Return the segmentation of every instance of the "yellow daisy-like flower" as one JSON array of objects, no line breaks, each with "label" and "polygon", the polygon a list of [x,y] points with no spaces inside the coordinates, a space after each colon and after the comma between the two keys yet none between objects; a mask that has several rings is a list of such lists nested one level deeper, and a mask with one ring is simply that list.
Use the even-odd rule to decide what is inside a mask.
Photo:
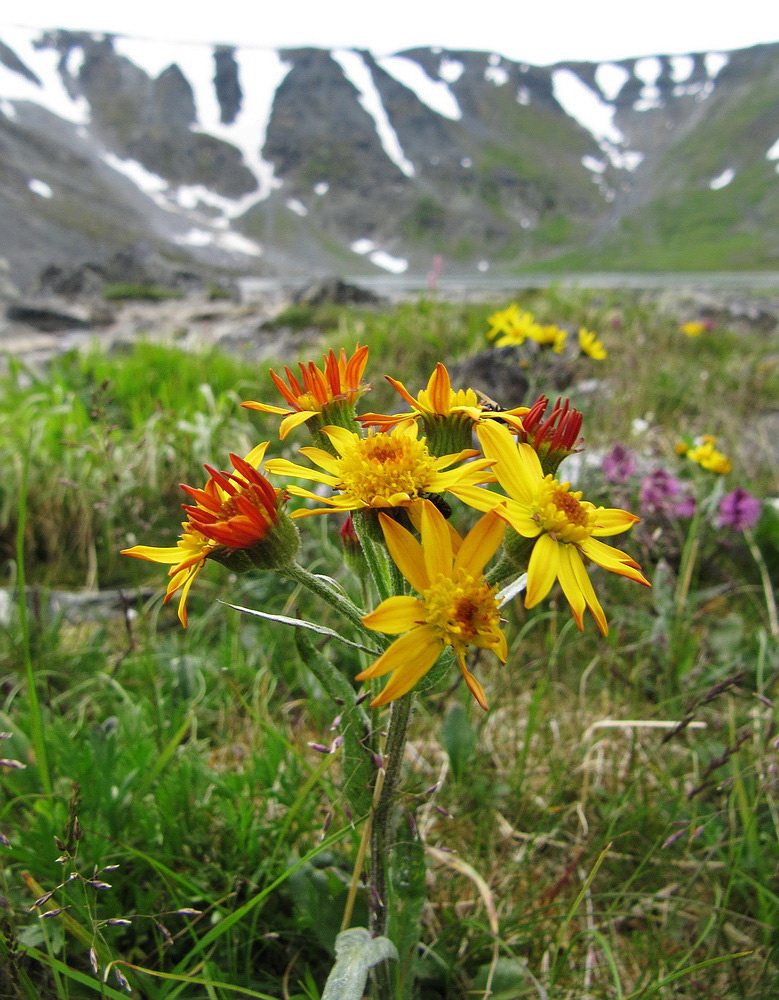
[{"label": "yellow daisy-like flower", "polygon": [[497,347],[510,346],[519,346],[527,339],[534,336],[535,331],[540,328],[531,312],[521,311],[515,303],[505,310],[496,312],[488,318],[490,328],[487,334],[487,338],[495,341]]},{"label": "yellow daisy-like flower", "polygon": [[686,457],[698,464],[703,468],[720,475],[724,475],[730,472],[732,468],[732,464],[726,456],[714,448],[716,437],[709,435],[704,435],[701,444],[686,451]]},{"label": "yellow daisy-like flower", "polygon": [[448,491],[458,495],[461,488],[468,487],[478,492],[477,484],[495,481],[489,470],[492,461],[481,458],[447,469],[452,465],[477,456],[479,452],[466,448],[458,453],[435,457],[429,452],[425,439],[418,438],[417,423],[412,419],[407,419],[388,432],[370,432],[364,437],[338,426],[323,427],[322,432],[334,447],[335,455],[314,446],[301,448],[300,453],[312,461],[320,469],[309,469],[284,459],[275,459],[266,463],[266,470],[273,474],[321,483],[337,491],[336,495],[324,498],[302,487],[288,486],[289,494],[314,500],[328,505],[314,509],[300,509],[290,514],[293,518],[325,513],[331,510],[350,511],[375,508],[408,507],[424,499],[425,494],[440,494]]},{"label": "yellow daisy-like flower", "polygon": [[568,333],[565,329],[561,329],[555,325],[548,325],[542,326],[535,323],[529,334],[530,339],[543,347],[551,348],[557,354],[562,353],[567,339]]},{"label": "yellow daisy-like flower", "polygon": [[[285,368],[288,385],[271,369],[270,374],[280,393],[289,404],[289,408],[281,407],[254,401],[243,402],[244,407],[266,413],[285,415],[279,427],[279,437],[283,440],[292,429],[310,420],[332,423],[340,406],[352,411],[355,401],[370,387],[361,381],[368,358],[368,346],[358,346],[350,359],[342,348],[338,357],[332,349],[324,358],[324,372],[312,362],[300,363],[301,381],[297,379],[289,368]],[[328,411],[329,419],[321,419],[324,411]]]},{"label": "yellow daisy-like flower", "polygon": [[595,333],[584,328],[580,328],[578,336],[580,351],[594,360],[604,360],[609,354]]},{"label": "yellow daisy-like flower", "polygon": [[[581,498],[581,493],[570,491],[570,483],[560,483],[551,475],[544,475],[538,456],[529,444],[515,442],[507,428],[491,422],[480,426],[477,431],[485,456],[495,460],[493,471],[508,497],[504,501],[492,494],[493,500],[500,504],[495,509],[521,537],[535,540],[527,569],[528,577],[525,606],[531,608],[546,597],[557,578],[571,607],[578,628],[583,630],[583,615],[586,608],[590,609],[603,635],[609,633],[606,619],[582,560],[584,555],[603,568],[648,586],[638,564],[625,553],[602,542],[599,538],[622,533],[641,519],[625,510],[598,508]],[[478,509],[487,509],[481,496],[472,495],[466,490],[461,498]]]},{"label": "yellow daisy-like flower", "polygon": [[679,330],[687,336],[692,338],[699,336],[708,329],[707,324],[701,321],[688,321],[680,325]]},{"label": "yellow daisy-like flower", "polygon": [[122,550],[122,554],[172,566],[164,604],[181,588],[178,615],[182,625],[187,626],[186,600],[193,582],[209,557],[229,564],[243,552],[245,560],[240,569],[253,567],[272,568],[288,560],[297,548],[296,530],[279,510],[286,494],[274,488],[256,468],[262,461],[269,442],[263,442],[242,459],[235,455],[230,456],[235,473],[222,473],[206,465],[210,477],[202,490],[182,484],[182,489],[195,501],[195,505],[183,505],[189,519],[182,523],[183,533],[174,547],[135,546]]},{"label": "yellow daisy-like flower", "polygon": [[501,627],[495,590],[486,583],[482,570],[501,544],[506,524],[493,511],[482,517],[466,536],[455,553],[449,525],[432,503],[424,501],[421,513],[421,542],[389,516],[378,514],[388,549],[393,559],[418,596],[404,595],[390,597],[362,619],[366,626],[380,632],[399,636],[373,665],[356,676],[361,681],[393,673],[384,690],[370,703],[373,707],[383,705],[406,694],[431,668],[444,648],[448,646],[454,650],[467,686],[482,708],[488,707],[482,686],[464,664],[468,646],[493,650],[503,664],[507,657],[507,642]]},{"label": "yellow daisy-like flower", "polygon": [[529,411],[529,407],[521,406],[505,411],[489,408],[488,404],[480,401],[473,389],[453,390],[448,370],[440,361],[428,381],[426,389],[420,391],[415,399],[408,391],[402,382],[389,376],[384,376],[411,407],[411,413],[389,415],[367,413],[356,418],[365,426],[376,426],[386,430],[409,418],[421,419],[427,430],[434,422],[463,420],[469,434],[473,425],[488,419],[500,419],[522,430],[521,416]]}]

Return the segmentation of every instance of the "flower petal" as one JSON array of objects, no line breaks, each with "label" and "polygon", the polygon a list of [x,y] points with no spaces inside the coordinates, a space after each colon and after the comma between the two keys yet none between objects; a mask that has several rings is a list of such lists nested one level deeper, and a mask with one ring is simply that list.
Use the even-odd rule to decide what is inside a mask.
[{"label": "flower petal", "polygon": [[560,544],[546,534],[542,534],[538,539],[532,550],[527,570],[528,580],[525,602],[525,608],[532,608],[547,596],[557,577],[560,563]]},{"label": "flower petal", "polygon": [[484,690],[481,684],[467,668],[461,660],[460,667],[464,680],[470,691],[482,709],[488,710],[488,706]]},{"label": "flower petal", "polygon": [[578,544],[578,548],[594,562],[603,568],[648,586],[652,584],[641,574],[639,565],[625,553],[620,550],[601,542],[594,538],[590,538]]},{"label": "flower petal", "polygon": [[290,432],[313,417],[319,416],[319,411],[303,410],[290,413],[281,421],[279,428],[279,439],[284,440]]},{"label": "flower petal", "polygon": [[506,523],[494,510],[484,515],[467,534],[455,559],[455,569],[462,568],[474,576],[480,575],[487,564],[500,546],[505,532]]},{"label": "flower petal", "polygon": [[575,547],[571,545],[560,545],[559,552],[559,565],[558,576],[562,590],[571,608],[573,616],[580,631],[584,630],[583,617],[587,604],[577,572],[577,563],[579,569],[584,569],[581,557]]},{"label": "flower petal", "polygon": [[338,481],[335,477],[324,472],[297,465],[289,460],[277,458],[269,460],[265,465],[265,469],[269,474],[285,476],[318,482],[335,487]]},{"label": "flower petal", "polygon": [[593,536],[606,537],[621,533],[627,530],[634,524],[640,521],[639,517],[621,509],[611,508],[612,509],[598,508],[596,512],[596,521],[592,531]]},{"label": "flower petal", "polygon": [[421,532],[424,543],[423,552],[427,578],[432,583],[438,575],[449,576],[452,570],[452,553],[451,536],[446,520],[438,509],[429,501],[424,501],[422,505]]},{"label": "flower petal", "polygon": [[137,545],[130,548],[121,550],[120,554],[128,555],[161,564],[168,564],[172,565],[181,563],[185,559],[186,554],[181,547],[157,547],[142,545]]},{"label": "flower petal", "polygon": [[409,690],[417,680],[430,669],[442,648],[442,643],[434,631],[430,626],[424,625],[412,629],[393,642],[387,650],[367,669],[356,675],[356,680],[364,680],[382,676],[394,670],[404,677],[411,675],[413,679],[404,690]]},{"label": "flower petal", "polygon": [[424,615],[424,605],[415,597],[408,595],[397,595],[384,600],[371,612],[362,617],[362,621],[368,628],[387,634],[398,634],[407,632],[419,624]]},{"label": "flower petal", "polygon": [[383,514],[379,514],[379,520],[390,555],[404,576],[417,592],[421,593],[429,587],[429,579],[426,569],[424,552],[421,544],[415,539],[411,533],[392,518]]},{"label": "flower petal", "polygon": [[494,421],[487,421],[477,426],[476,431],[485,457],[496,460],[493,471],[502,487],[510,497],[523,502],[531,502],[534,487],[544,476],[537,454],[531,446],[526,444],[517,444],[507,427]]}]

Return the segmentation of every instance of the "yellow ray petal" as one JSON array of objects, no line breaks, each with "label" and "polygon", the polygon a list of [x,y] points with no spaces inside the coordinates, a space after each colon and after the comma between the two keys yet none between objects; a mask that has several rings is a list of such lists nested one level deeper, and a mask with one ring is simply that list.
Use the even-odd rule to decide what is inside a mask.
[{"label": "yellow ray petal", "polygon": [[455,569],[461,567],[474,576],[480,575],[486,565],[500,546],[505,532],[506,523],[496,512],[492,511],[485,514],[467,534],[455,559]]},{"label": "yellow ray petal", "polygon": [[421,593],[428,588],[430,584],[426,568],[423,548],[407,529],[403,528],[398,522],[384,514],[379,514],[379,520],[390,555],[404,576],[417,592]]},{"label": "yellow ray petal", "polygon": [[452,554],[451,537],[446,520],[438,509],[428,501],[423,501],[421,518],[424,560],[428,581],[434,581],[438,575],[450,575],[452,568]]},{"label": "yellow ray petal", "polygon": [[578,553],[575,558],[571,556],[571,566],[575,575],[583,597],[595,620],[602,635],[606,636],[608,632],[608,627],[605,615],[596,595],[586,568]]},{"label": "yellow ray petal", "polygon": [[451,394],[451,384],[449,375],[445,366],[439,361],[429,380],[427,389],[434,411],[439,414],[448,414],[449,410]]},{"label": "yellow ray petal", "polygon": [[[371,707],[378,707],[403,696],[415,686],[434,664],[440,651],[440,647],[435,640],[431,640],[428,646],[424,648],[418,646],[413,662],[406,662],[406,666],[394,672],[378,697],[371,702]],[[414,631],[419,633],[423,629],[418,629]]]},{"label": "yellow ray petal", "polygon": [[261,442],[246,455],[244,460],[255,468],[257,468],[261,465],[270,442]]},{"label": "yellow ray petal", "polygon": [[596,512],[596,521],[592,531],[593,536],[606,537],[621,533],[627,530],[634,524],[640,521],[639,517],[621,509],[613,509],[599,508]]},{"label": "yellow ray petal", "polygon": [[488,706],[484,689],[480,683],[470,671],[469,672],[465,665],[461,660],[460,667],[464,679],[467,686],[479,705],[484,711],[488,710]]},{"label": "yellow ray petal", "polygon": [[369,667],[356,676],[356,680],[363,680],[383,676],[391,671],[395,671],[405,675],[411,674],[413,679],[406,690],[410,689],[417,680],[426,673],[435,661],[442,648],[442,643],[434,631],[430,626],[425,625],[414,628],[393,642],[387,650]]},{"label": "yellow ray petal", "polygon": [[338,481],[335,477],[319,470],[306,468],[285,459],[271,459],[265,464],[266,473],[319,482],[334,488]]},{"label": "yellow ray petal", "polygon": [[560,543],[556,542],[548,534],[542,534],[538,539],[532,550],[528,566],[528,582],[525,601],[525,608],[532,608],[547,596],[557,576],[560,562]]},{"label": "yellow ray petal", "polygon": [[581,557],[573,545],[559,545],[559,563],[558,578],[564,594],[572,610],[573,616],[580,631],[584,630],[583,616],[587,605],[577,572],[577,563],[579,568],[583,569]]},{"label": "yellow ray petal", "polygon": [[183,562],[186,557],[186,552],[180,547],[157,547],[142,545],[137,545],[130,548],[121,550],[120,554],[128,555],[161,564],[167,564],[174,565]]},{"label": "yellow ray petal", "polygon": [[493,470],[500,484],[509,496],[522,502],[531,502],[534,486],[544,477],[538,456],[530,445],[522,444],[517,445],[508,428],[492,420],[478,425],[476,431],[485,457],[497,460]]},{"label": "yellow ray petal", "polygon": [[322,428],[322,432],[329,438],[340,455],[353,447],[359,436],[356,434],[336,425],[329,425]]},{"label": "yellow ray petal", "polygon": [[424,605],[416,597],[404,595],[397,595],[386,599],[373,611],[363,616],[362,621],[368,628],[387,634],[398,634],[407,632],[416,626],[424,617]]},{"label": "yellow ray petal", "polygon": [[289,413],[289,408],[276,406],[255,401],[246,401],[241,404],[243,407],[261,412],[280,415]]},{"label": "yellow ray petal", "polygon": [[284,440],[290,432],[313,417],[319,416],[319,411],[301,410],[289,414],[282,420],[279,426],[279,436],[281,440]]},{"label": "yellow ray petal", "polygon": [[609,571],[626,577],[647,586],[651,585],[641,573],[638,564],[625,553],[620,550],[601,542],[594,538],[590,538],[578,544],[578,548],[594,562]]}]

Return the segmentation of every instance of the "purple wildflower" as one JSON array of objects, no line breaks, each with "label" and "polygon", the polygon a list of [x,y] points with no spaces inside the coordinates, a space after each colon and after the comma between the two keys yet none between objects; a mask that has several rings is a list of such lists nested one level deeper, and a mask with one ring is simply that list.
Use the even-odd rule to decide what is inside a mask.
[{"label": "purple wildflower", "polygon": [[617,443],[604,457],[602,461],[602,470],[605,477],[611,484],[625,484],[634,473],[636,465],[636,457],[634,452]]},{"label": "purple wildflower", "polygon": [[730,493],[724,496],[720,502],[718,522],[718,527],[729,527],[736,531],[742,531],[755,525],[759,519],[761,512],[761,502],[746,490],[738,486]]},{"label": "purple wildflower", "polygon": [[664,469],[660,468],[655,470],[641,481],[640,492],[640,503],[642,513],[650,513],[660,511],[667,511],[681,492],[681,484],[679,480]]}]

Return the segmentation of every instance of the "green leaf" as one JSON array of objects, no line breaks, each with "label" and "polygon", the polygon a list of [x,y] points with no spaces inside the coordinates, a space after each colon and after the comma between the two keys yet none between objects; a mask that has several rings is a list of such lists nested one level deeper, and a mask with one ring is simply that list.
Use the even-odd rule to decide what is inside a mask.
[{"label": "green leaf", "polygon": [[381,961],[398,958],[397,950],[391,941],[385,937],[372,938],[368,930],[364,928],[352,928],[340,933],[336,939],[336,962],[330,973],[321,1000],[361,1000],[367,979],[368,971]]},{"label": "green leaf", "polygon": [[372,656],[379,656],[381,652],[350,640],[330,628],[304,620],[281,615],[262,612],[258,610],[235,605],[220,601],[230,608],[247,614],[283,624],[305,629],[336,639],[344,644],[365,652]]}]

